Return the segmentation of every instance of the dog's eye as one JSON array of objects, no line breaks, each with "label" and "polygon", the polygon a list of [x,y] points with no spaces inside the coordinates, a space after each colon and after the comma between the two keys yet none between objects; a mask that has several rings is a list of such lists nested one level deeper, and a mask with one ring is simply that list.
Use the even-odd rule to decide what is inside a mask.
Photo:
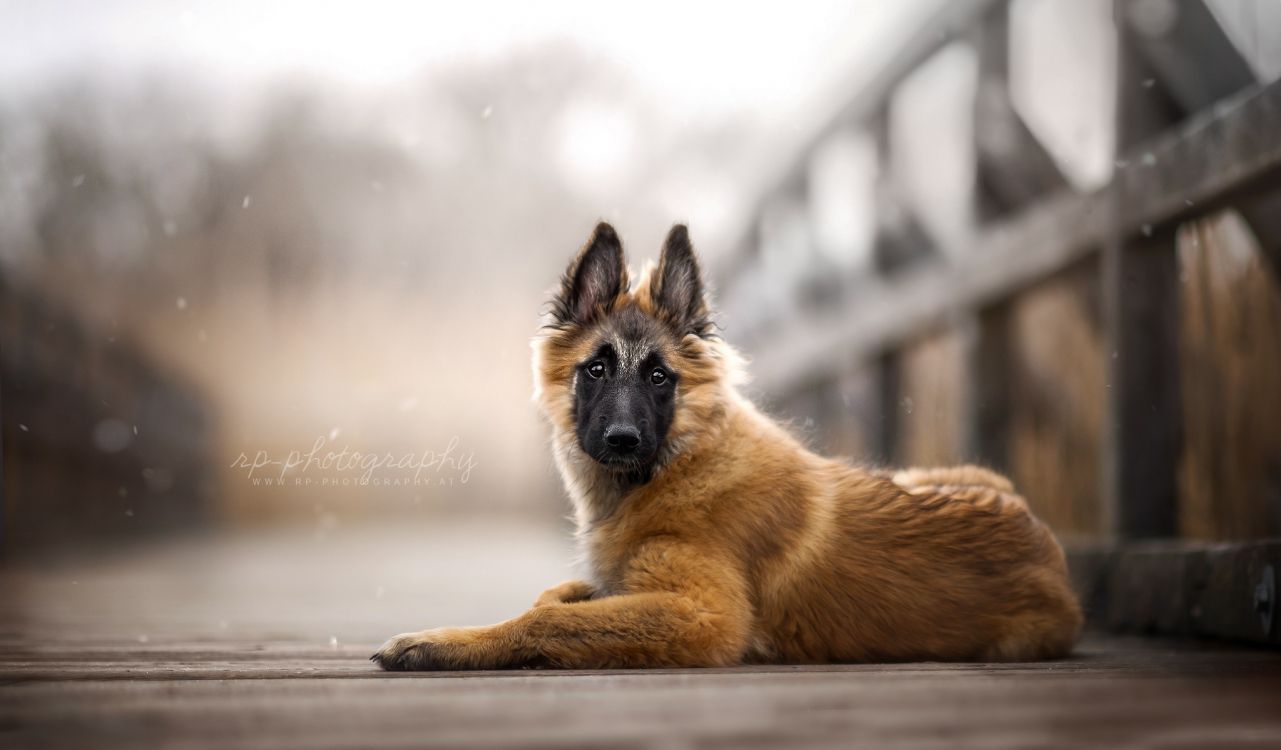
[{"label": "dog's eye", "polygon": [[602,361],[595,361],[590,363],[586,369],[589,376],[595,379],[598,379],[604,376],[606,368]]},{"label": "dog's eye", "polygon": [[651,372],[651,382],[655,385],[661,385],[668,381],[668,374],[661,369],[657,368]]}]

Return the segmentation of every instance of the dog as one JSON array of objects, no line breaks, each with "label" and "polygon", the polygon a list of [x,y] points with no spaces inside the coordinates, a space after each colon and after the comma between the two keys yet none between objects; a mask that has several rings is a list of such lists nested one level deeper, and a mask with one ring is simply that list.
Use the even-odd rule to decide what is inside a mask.
[{"label": "dog", "polygon": [[1059,543],[1004,477],[977,466],[889,471],[869,470],[817,455],[739,394],[741,358],[716,334],[700,268],[685,225],[675,225],[664,241],[658,263],[646,268],[633,288],[617,231],[601,222],[570,265],[552,302],[550,320],[533,343],[536,399],[550,424],[554,456],[572,502],[589,576],[547,589],[526,613],[493,626],[432,629],[393,637],[370,658],[386,670],[458,670],[527,667],[576,668],[722,667],[747,663],[837,663],[903,661],[1023,661],[1063,657],[1075,644],[1083,620]]}]

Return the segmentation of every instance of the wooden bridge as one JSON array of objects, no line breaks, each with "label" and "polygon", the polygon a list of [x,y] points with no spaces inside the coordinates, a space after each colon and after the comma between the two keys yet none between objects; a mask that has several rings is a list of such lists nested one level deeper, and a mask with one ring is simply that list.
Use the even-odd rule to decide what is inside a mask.
[{"label": "wooden bridge", "polygon": [[[1275,747],[1281,744],[1281,625],[1275,612],[1281,544],[1281,93],[1277,7],[1262,0],[970,0],[950,3],[816,122],[798,151],[784,155],[734,251],[713,265],[728,339],[752,356],[755,396],[808,431],[817,447],[899,464],[977,460],[1009,471],[1035,507],[1071,544],[1071,569],[1091,617],[1091,631],[1070,659],[1040,664],[917,664],[611,672],[381,673],[365,657],[389,634],[431,626],[497,621],[521,611],[544,586],[569,576],[570,545],[565,530],[509,520],[418,520],[391,528],[320,527],[222,536],[206,530],[209,423],[195,398],[126,348],[115,350],[6,286],[0,302],[6,553],[0,572],[0,745],[7,747],[259,746],[340,747],[712,747],[983,746]],[[88,545],[104,536],[134,536],[133,502],[154,502],[154,542],[49,564],[39,555],[50,540]],[[71,468],[109,502],[39,508],[31,499],[63,496]],[[172,466],[163,482],[146,468]],[[26,415],[65,412],[64,422]],[[873,217],[868,232],[848,215]]]}]

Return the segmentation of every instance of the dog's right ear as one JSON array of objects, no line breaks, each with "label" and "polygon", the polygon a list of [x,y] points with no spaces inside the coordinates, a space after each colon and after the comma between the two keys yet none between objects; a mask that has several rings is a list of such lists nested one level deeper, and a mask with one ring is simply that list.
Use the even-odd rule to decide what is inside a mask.
[{"label": "dog's right ear", "polygon": [[556,325],[583,324],[589,323],[599,315],[607,313],[617,297],[628,289],[628,281],[622,245],[614,228],[606,222],[601,222],[595,228],[591,236],[567,270],[562,280],[561,289],[552,302],[552,315]]}]

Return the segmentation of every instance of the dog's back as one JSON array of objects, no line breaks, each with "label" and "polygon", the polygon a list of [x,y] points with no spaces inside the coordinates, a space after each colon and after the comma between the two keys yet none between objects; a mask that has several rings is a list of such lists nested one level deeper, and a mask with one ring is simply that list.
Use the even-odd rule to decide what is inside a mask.
[{"label": "dog's back", "polygon": [[[1006,477],[976,466],[906,470],[886,475],[816,456],[757,413],[746,413],[724,438],[731,451],[708,453],[702,466],[707,485],[727,488],[723,496],[699,502],[700,514],[711,519],[707,533],[737,540],[738,554],[750,570],[756,623],[749,658],[760,661],[1023,660],[1065,656],[1078,636],[1082,614],[1068,582],[1063,552],[1047,527],[1034,517]],[[724,510],[708,510],[707,505],[725,505]]]}]

